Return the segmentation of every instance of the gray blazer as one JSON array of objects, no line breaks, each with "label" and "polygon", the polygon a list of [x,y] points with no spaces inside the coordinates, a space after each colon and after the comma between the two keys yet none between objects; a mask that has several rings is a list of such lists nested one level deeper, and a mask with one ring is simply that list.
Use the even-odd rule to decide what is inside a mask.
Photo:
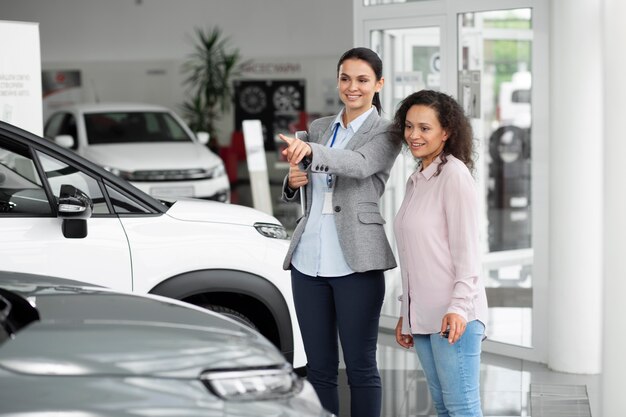
[{"label": "gray blazer", "polygon": [[[397,266],[383,227],[385,221],[380,213],[379,203],[391,170],[402,144],[392,139],[390,132],[391,123],[381,117],[374,110],[348,143],[345,149],[333,149],[325,146],[333,133],[332,124],[337,116],[323,117],[312,122],[309,133],[309,142],[312,149],[312,157],[307,171],[336,174],[336,179],[333,194],[334,215],[340,244],[348,266],[355,272],[390,269]],[[311,187],[306,186],[306,214],[299,219],[283,264],[284,269],[290,269],[292,255],[306,226],[312,196]],[[299,190],[294,193],[288,187],[288,174],[283,183],[283,201],[299,201]]]}]

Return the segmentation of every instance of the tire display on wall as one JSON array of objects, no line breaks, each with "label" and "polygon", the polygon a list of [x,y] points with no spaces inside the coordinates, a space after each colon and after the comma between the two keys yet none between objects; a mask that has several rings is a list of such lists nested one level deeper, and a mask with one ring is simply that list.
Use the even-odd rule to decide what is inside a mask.
[{"label": "tire display on wall", "polygon": [[265,91],[258,86],[253,85],[243,89],[240,93],[238,103],[241,108],[250,114],[258,114],[262,112],[266,108],[267,104],[267,97]]},{"label": "tire display on wall", "polygon": [[253,119],[261,121],[263,127],[265,150],[276,150],[275,139],[275,134],[285,132],[289,124],[297,121],[300,112],[305,111],[305,80],[296,79],[294,80],[239,80],[234,82],[235,102],[235,130],[241,130],[243,120]]},{"label": "tire display on wall", "polygon": [[302,108],[302,103],[301,94],[295,86],[291,85],[280,85],[275,91],[273,95],[273,101],[274,107],[276,111],[296,111]]}]

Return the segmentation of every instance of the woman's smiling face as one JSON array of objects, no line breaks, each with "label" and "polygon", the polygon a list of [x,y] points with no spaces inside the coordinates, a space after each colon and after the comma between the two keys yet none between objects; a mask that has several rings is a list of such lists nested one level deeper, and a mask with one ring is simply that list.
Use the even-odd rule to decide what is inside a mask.
[{"label": "woman's smiling face", "polygon": [[448,138],[448,134],[442,127],[439,121],[437,112],[433,109],[424,105],[413,105],[408,111],[406,116],[404,130],[404,138],[413,156],[422,160],[422,167],[426,168],[444,148],[445,142]]},{"label": "woman's smiling face", "polygon": [[340,99],[344,104],[347,111],[354,112],[360,114],[370,109],[372,105],[374,94],[382,88],[383,84],[383,79],[377,81],[375,72],[366,61],[354,58],[343,61],[339,68],[338,81],[338,87]]}]

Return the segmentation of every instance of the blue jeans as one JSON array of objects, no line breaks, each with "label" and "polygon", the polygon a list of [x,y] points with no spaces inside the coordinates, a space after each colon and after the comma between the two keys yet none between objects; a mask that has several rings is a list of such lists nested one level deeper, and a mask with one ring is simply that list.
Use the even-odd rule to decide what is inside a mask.
[{"label": "blue jeans", "polygon": [[478,319],[469,322],[463,335],[455,344],[449,344],[448,340],[438,333],[422,335],[414,334],[414,346],[425,374],[436,411],[439,417],[482,417],[479,386],[481,345],[484,333],[484,326]]},{"label": "blue jeans", "polygon": [[338,335],[341,341],[351,395],[351,417],[380,417],[382,401],[382,388],[376,358],[379,319],[385,291],[384,273],[380,271],[372,271],[331,278],[327,277],[313,277],[302,274],[292,266],[292,285],[295,307],[307,357],[307,378],[315,389],[324,408],[339,416],[338,375]]}]

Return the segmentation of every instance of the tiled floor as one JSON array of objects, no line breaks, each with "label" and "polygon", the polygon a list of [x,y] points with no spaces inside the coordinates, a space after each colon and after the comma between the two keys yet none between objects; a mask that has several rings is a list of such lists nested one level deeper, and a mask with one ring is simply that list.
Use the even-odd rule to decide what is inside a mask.
[{"label": "tiled floor", "polygon": [[[591,415],[595,417],[600,415],[597,411],[599,376],[565,374],[551,371],[541,364],[484,353],[482,358],[481,384],[483,417],[522,416],[527,417],[531,416],[530,403],[530,384],[565,385],[586,386],[591,406]],[[383,385],[383,410],[382,417],[423,417],[435,415],[423,373],[414,350],[405,350],[397,346],[392,335],[382,331],[379,335],[378,359]],[[341,407],[339,417],[349,417],[349,392],[344,367],[340,371],[340,385]],[[557,410],[549,417],[571,417],[585,414],[568,414],[565,406],[561,411]]]}]

